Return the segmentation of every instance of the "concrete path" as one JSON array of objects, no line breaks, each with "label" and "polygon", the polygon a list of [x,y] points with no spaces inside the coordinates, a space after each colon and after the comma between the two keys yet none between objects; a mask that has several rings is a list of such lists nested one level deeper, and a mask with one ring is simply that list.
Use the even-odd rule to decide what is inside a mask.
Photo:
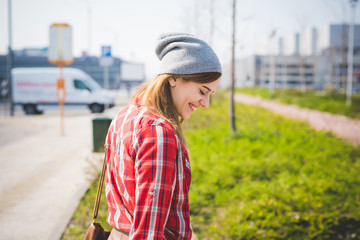
[{"label": "concrete path", "polygon": [[88,110],[70,111],[65,113],[65,135],[60,134],[60,121],[57,111],[51,110],[40,116],[26,116],[18,110],[14,117],[0,116],[0,239],[10,240],[15,239],[53,240],[60,238],[80,200],[87,189],[94,174],[100,170],[103,157],[103,153],[92,153],[92,118],[97,117],[106,117],[113,118],[120,107],[108,110],[102,114],[90,114]]},{"label": "concrete path", "polygon": [[307,121],[310,125],[316,129],[321,130],[330,131],[339,137],[343,139],[351,142],[356,145],[360,145],[360,120],[356,120],[348,118],[343,116],[326,113],[314,110],[307,109],[301,108],[291,105],[287,105],[276,102],[275,101],[265,100],[259,97],[242,94],[235,94],[235,101],[246,104],[251,105],[259,106],[271,110],[275,112],[294,119],[299,119]]}]

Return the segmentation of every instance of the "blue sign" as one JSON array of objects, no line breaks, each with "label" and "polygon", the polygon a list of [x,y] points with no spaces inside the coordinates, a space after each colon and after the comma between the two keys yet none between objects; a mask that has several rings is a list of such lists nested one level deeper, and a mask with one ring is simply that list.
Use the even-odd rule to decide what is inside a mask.
[{"label": "blue sign", "polygon": [[102,54],[101,56],[104,57],[111,57],[111,46],[102,46],[101,50]]}]

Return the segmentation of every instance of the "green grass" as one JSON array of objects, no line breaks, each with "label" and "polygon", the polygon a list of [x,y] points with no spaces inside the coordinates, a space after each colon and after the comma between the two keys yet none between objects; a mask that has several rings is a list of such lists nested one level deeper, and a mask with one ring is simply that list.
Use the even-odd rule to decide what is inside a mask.
[{"label": "green grass", "polygon": [[233,136],[229,133],[227,102],[224,96],[219,96],[206,111],[198,110],[186,124],[186,134],[190,151],[190,157],[192,169],[192,184],[190,190],[190,207],[193,226],[200,239],[360,239],[360,148],[344,142],[328,133],[315,131],[305,123],[286,119],[262,108],[237,104],[236,111],[238,132]]},{"label": "green grass", "polygon": [[[236,104],[236,124],[238,129],[235,135],[230,134],[228,120],[228,101],[225,94],[219,92],[212,101],[209,109],[196,111],[184,127],[190,151],[190,158],[192,169],[192,181],[190,191],[190,209],[192,225],[199,239],[338,239],[360,239],[360,147],[355,147],[337,138],[331,134],[311,129],[306,123],[286,119],[269,111],[258,107]],[[97,184],[96,180],[81,202],[65,232],[64,239],[82,239],[91,219]],[[111,229],[105,222],[107,205],[103,194],[99,220],[106,229]]]},{"label": "green grass", "polygon": [[291,104],[296,105],[300,107],[312,109],[331,113],[341,115],[347,116],[353,118],[360,119],[360,94],[352,94],[352,104],[350,108],[346,104],[346,95],[341,93],[335,92],[325,92],[303,91],[291,89],[276,89],[274,93],[270,93],[268,89],[258,88],[244,88],[235,90],[238,93],[242,93],[252,95],[261,96],[262,98],[274,100],[287,104]]},{"label": "green grass", "polygon": [[[92,221],[94,203],[96,197],[99,178],[99,174],[92,182],[89,188],[81,200],[78,206],[73,215],[71,220],[63,234],[62,239],[67,240],[83,240],[86,231]],[[106,222],[107,206],[104,187],[103,189],[97,221],[96,222],[100,223],[105,230],[109,231],[113,228]]]}]

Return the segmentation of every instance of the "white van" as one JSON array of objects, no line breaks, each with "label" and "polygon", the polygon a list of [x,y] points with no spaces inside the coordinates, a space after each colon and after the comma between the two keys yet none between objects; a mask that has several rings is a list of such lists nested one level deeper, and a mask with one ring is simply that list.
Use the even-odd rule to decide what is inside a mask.
[{"label": "white van", "polygon": [[[57,90],[56,87],[57,80],[61,74],[59,68],[50,67],[48,68],[16,68],[12,69],[12,88],[14,104],[22,106],[26,114],[37,114],[43,112],[38,109],[38,105],[57,105],[58,101],[56,95]],[[65,100],[65,105],[87,105],[93,113],[103,112],[105,108],[114,106],[114,96],[108,91],[100,87],[97,82],[84,72],[82,70],[73,68],[63,68],[63,77],[65,80],[65,91],[66,95]]]}]

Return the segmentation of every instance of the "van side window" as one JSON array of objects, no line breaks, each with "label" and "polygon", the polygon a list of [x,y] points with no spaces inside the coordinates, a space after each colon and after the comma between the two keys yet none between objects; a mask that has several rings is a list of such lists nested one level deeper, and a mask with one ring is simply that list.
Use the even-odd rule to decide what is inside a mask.
[{"label": "van side window", "polygon": [[76,79],[74,79],[74,85],[75,89],[86,90],[92,91],[91,90],[83,81]]}]

